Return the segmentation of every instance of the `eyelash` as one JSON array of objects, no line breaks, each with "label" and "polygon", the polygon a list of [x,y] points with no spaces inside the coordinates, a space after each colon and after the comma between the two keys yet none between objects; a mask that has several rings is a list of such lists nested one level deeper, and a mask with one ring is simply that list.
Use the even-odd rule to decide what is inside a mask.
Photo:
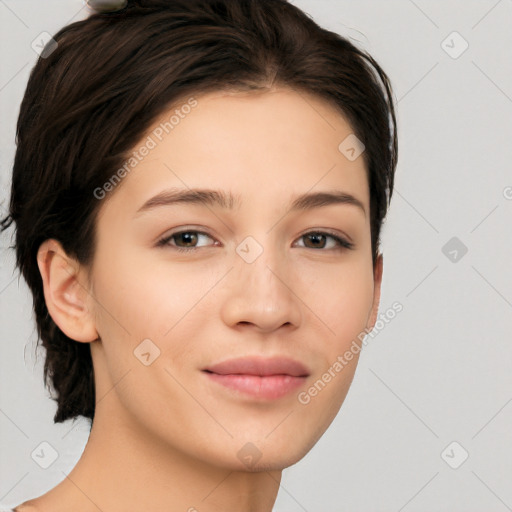
[{"label": "eyelash", "polygon": [[[170,245],[169,242],[175,237],[181,234],[187,233],[191,233],[208,236],[208,237],[212,238],[209,234],[201,231],[189,229],[191,230],[184,230],[175,232],[160,239],[157,243],[157,247],[170,247],[178,252],[191,252],[199,249],[202,247],[179,247],[174,245]],[[326,251],[339,250],[351,250],[354,248],[354,244],[336,234],[322,231],[310,231],[303,234],[298,239],[311,235],[320,235],[329,237],[337,241],[338,247],[329,249],[319,248],[320,249],[311,248],[309,249]]]}]

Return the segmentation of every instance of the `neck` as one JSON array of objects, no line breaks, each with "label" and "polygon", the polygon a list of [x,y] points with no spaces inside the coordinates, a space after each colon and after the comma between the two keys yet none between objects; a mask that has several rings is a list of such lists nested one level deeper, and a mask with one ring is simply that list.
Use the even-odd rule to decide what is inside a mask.
[{"label": "neck", "polygon": [[281,470],[260,472],[238,471],[210,465],[196,458],[192,458],[175,447],[160,443],[141,427],[133,422],[126,411],[112,410],[113,402],[109,401],[108,409],[99,401],[88,442],[79,461],[63,482],[41,498],[39,503],[41,511],[50,510],[57,512],[67,510],[122,512],[140,510],[202,512],[270,512],[276,499],[281,478]]}]

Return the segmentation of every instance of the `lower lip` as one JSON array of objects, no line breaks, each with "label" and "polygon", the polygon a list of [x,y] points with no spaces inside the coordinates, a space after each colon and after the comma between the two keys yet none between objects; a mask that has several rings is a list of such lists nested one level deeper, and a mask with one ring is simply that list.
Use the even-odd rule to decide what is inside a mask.
[{"label": "lower lip", "polygon": [[205,372],[209,378],[228,388],[239,391],[257,398],[268,399],[278,399],[292,392],[304,384],[306,377],[298,377],[287,375],[277,375],[261,376],[234,374],[221,375],[213,373]]}]

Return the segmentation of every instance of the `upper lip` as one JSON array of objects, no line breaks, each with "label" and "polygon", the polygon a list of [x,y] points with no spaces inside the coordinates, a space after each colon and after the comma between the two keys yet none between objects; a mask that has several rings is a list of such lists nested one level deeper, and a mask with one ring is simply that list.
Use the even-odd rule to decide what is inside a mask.
[{"label": "upper lip", "polygon": [[241,358],[226,360],[203,369],[205,371],[222,375],[237,374],[261,376],[280,375],[287,375],[299,377],[309,376],[309,370],[301,363],[288,357],[275,357],[271,358],[255,357],[244,357]]}]

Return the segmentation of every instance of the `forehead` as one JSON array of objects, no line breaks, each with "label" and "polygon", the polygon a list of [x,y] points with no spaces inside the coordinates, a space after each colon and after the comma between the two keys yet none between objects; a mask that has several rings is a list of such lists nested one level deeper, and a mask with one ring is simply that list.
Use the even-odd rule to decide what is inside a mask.
[{"label": "forehead", "polygon": [[110,199],[115,203],[117,196],[124,199],[127,207],[136,210],[145,199],[167,187],[178,188],[222,188],[233,191],[246,202],[257,199],[271,201],[284,197],[290,197],[314,188],[328,189],[337,188],[356,195],[366,206],[369,200],[365,165],[362,156],[350,161],[340,149],[340,144],[353,134],[352,128],[338,110],[323,100],[312,95],[287,89],[276,89],[263,92],[233,92],[219,91],[182,99],[157,118],[134,148],[132,166]]}]

